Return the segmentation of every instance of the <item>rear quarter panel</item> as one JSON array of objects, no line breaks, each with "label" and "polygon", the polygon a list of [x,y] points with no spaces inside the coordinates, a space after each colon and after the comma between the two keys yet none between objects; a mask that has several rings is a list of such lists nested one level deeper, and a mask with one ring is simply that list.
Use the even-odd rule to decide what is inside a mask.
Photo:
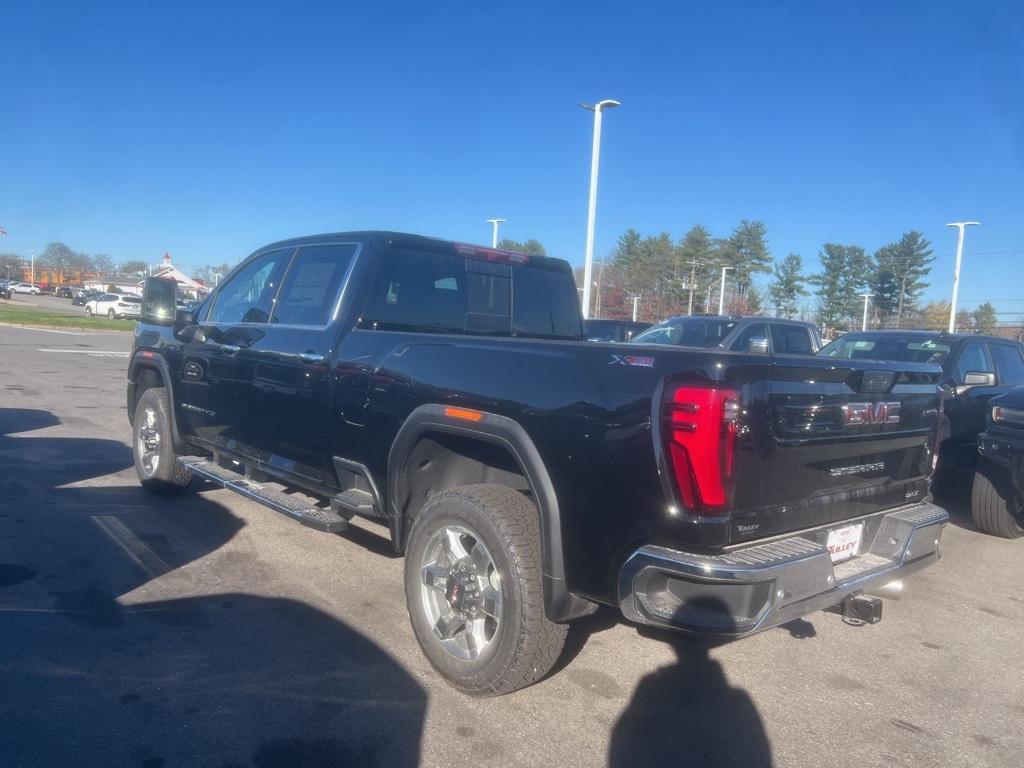
[{"label": "rear quarter panel", "polygon": [[[479,409],[512,418],[523,426],[543,458],[559,501],[565,561],[570,590],[604,600],[611,594],[614,566],[641,542],[679,542],[697,536],[692,522],[666,512],[671,503],[659,474],[652,431],[652,398],[659,394],[669,373],[702,381],[733,376],[738,380],[750,376],[748,356],[731,353],[704,353],[674,349],[592,343],[456,337],[396,332],[354,330],[344,338],[338,358],[358,363],[349,369],[369,378],[366,417],[353,419],[337,432],[336,451],[341,456],[367,455],[367,464],[376,477],[385,478],[390,441],[410,411],[423,404],[440,403]],[[625,355],[651,357],[651,366],[624,363]]]}]

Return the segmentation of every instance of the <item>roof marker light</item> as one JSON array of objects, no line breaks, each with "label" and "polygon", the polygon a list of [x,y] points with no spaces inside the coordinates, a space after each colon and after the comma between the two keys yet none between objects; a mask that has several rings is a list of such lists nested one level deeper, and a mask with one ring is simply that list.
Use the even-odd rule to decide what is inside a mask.
[{"label": "roof marker light", "polygon": [[505,263],[517,265],[525,264],[531,259],[527,254],[495,248],[488,248],[469,244],[455,243],[454,248],[457,255],[466,258],[470,258],[497,263]]}]

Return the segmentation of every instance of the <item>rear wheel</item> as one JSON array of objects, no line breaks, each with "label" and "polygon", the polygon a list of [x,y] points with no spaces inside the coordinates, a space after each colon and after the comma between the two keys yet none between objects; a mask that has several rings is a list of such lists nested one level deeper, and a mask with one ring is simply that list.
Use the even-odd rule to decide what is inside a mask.
[{"label": "rear wheel", "polygon": [[173,444],[167,395],[163,388],[151,388],[144,391],[137,402],[133,423],[133,448],[136,472],[142,486],[148,491],[160,494],[166,494],[178,492],[187,486],[191,479],[191,472],[178,464]]},{"label": "rear wheel", "polygon": [[87,316],[91,316],[93,315],[93,311],[91,307],[87,306],[86,305],[85,310]]},{"label": "rear wheel", "polygon": [[116,314],[114,309],[109,309],[107,313],[108,319],[113,320],[116,318]]},{"label": "rear wheel", "polygon": [[981,461],[975,473],[972,487],[971,510],[972,518],[976,526],[984,532],[1004,538],[1016,538],[1024,535],[1022,507],[1022,499],[1012,486],[1007,473],[1004,469],[986,461]]},{"label": "rear wheel", "polygon": [[434,667],[456,688],[471,695],[501,695],[536,683],[553,667],[563,648],[568,627],[552,622],[545,616],[541,575],[541,543],[537,508],[521,493],[501,485],[469,485],[437,493],[424,505],[410,532],[405,561],[405,588],[409,616],[419,644]]}]

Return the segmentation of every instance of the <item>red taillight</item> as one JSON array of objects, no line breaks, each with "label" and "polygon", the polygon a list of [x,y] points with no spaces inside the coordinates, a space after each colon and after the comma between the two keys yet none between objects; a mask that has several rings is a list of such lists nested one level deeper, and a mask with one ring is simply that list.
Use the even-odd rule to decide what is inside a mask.
[{"label": "red taillight", "polygon": [[736,432],[740,409],[738,393],[730,389],[685,386],[674,389],[665,405],[667,418],[666,429],[669,456],[682,503],[699,514],[712,515],[725,513],[728,502],[726,484],[733,471]]},{"label": "red taillight", "polygon": [[519,265],[527,263],[531,257],[522,253],[493,248],[489,248],[467,244],[456,243],[454,247],[457,255],[463,257],[498,263],[506,263]]}]

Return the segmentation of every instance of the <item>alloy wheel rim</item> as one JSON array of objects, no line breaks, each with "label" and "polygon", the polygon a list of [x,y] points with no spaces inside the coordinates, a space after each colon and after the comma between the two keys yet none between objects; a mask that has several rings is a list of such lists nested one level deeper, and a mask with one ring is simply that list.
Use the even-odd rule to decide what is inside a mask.
[{"label": "alloy wheel rim", "polygon": [[146,407],[143,411],[137,430],[137,443],[140,466],[144,474],[148,477],[152,477],[156,472],[159,466],[161,437],[156,412],[152,407]]},{"label": "alloy wheel rim", "polygon": [[488,549],[477,534],[464,526],[445,526],[434,533],[428,541],[420,567],[421,597],[422,607],[434,637],[449,655],[464,661],[476,660],[497,640],[501,621],[501,593],[500,576]]}]

